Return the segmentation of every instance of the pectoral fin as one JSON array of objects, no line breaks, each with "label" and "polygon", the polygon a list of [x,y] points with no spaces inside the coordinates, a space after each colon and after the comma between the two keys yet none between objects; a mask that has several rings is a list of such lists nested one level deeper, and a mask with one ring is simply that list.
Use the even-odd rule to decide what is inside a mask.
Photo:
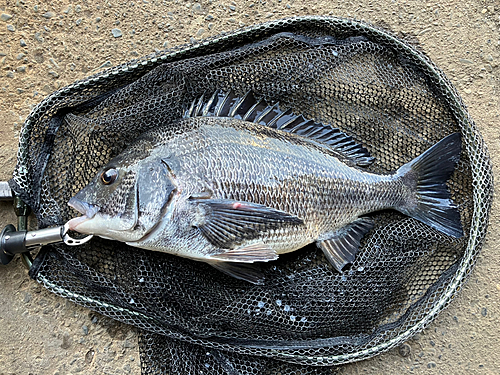
[{"label": "pectoral fin", "polygon": [[373,228],[373,220],[366,218],[361,218],[357,220],[334,233],[328,238],[318,241],[317,245],[324,253],[329,262],[340,272],[345,265],[353,262],[360,246],[360,242],[364,235]]},{"label": "pectoral fin", "polygon": [[219,248],[226,249],[234,249],[244,241],[255,239],[263,232],[273,229],[278,229],[287,226],[303,225],[303,221],[297,217],[276,209],[253,203],[230,200],[216,200],[205,199],[201,200],[196,200],[200,209],[201,209],[199,222],[193,223],[192,225],[199,228],[201,232],[211,243]]}]

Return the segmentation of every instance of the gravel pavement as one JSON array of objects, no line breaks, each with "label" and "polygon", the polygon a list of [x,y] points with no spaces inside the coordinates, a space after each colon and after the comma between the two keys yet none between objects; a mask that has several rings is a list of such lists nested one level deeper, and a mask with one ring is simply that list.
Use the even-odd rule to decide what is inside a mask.
[{"label": "gravel pavement", "polygon": [[[500,147],[498,132],[500,122],[500,1],[461,0],[433,1],[292,1],[208,1],[192,2],[183,0],[91,1],[51,1],[50,5],[28,0],[4,0],[0,5],[0,181],[8,180],[14,168],[20,127],[32,108],[51,92],[72,82],[119,63],[160,50],[201,39],[247,25],[295,15],[333,15],[361,19],[387,28],[416,42],[447,75],[461,94],[487,143],[494,163],[494,174],[498,175],[500,163]],[[7,266],[0,266],[0,375],[27,374],[140,374],[137,334],[134,328],[121,324],[53,295],[29,278],[20,260],[16,260]],[[500,362],[496,359],[500,338],[500,250],[500,202],[495,198],[486,243],[468,283],[455,301],[424,331],[399,348],[366,361],[344,366],[339,370],[343,374],[500,374]],[[0,226],[16,220],[9,204],[0,202]]]}]

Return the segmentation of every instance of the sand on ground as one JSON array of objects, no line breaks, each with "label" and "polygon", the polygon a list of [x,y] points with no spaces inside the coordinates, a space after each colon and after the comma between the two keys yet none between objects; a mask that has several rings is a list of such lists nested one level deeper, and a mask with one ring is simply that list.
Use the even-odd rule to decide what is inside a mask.
[{"label": "sand on ground", "polygon": [[[418,41],[426,53],[443,70],[458,89],[484,137],[492,157],[494,174],[498,175],[500,163],[500,146],[498,139],[500,108],[500,2],[471,0],[425,1],[341,1],[253,0],[192,2],[188,0],[84,1],[56,0],[45,6],[43,1],[19,0],[3,0],[0,4],[0,180],[8,181],[15,166],[19,131],[30,110],[52,91],[106,68],[149,53],[251,24],[297,15],[333,15],[364,20],[410,36]],[[28,277],[26,270],[18,258],[7,266],[0,266],[0,374],[140,374],[140,368],[136,330],[97,314],[50,293]],[[495,198],[485,244],[474,271],[459,296],[426,330],[407,342],[411,349],[410,354],[404,357],[395,349],[369,360],[343,366],[340,371],[344,374],[500,374],[500,363],[497,359],[500,335],[500,251],[500,202]],[[0,203],[0,227],[16,222],[10,203]]]}]

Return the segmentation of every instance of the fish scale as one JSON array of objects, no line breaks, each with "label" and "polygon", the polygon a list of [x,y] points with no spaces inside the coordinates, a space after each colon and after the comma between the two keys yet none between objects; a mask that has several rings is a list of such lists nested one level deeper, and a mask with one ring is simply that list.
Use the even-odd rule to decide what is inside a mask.
[{"label": "fish scale", "polygon": [[[271,149],[268,138],[261,137],[258,126],[252,126],[248,131],[249,124],[235,119],[221,119],[201,118],[186,121],[196,120],[202,124],[199,130],[171,140],[164,145],[181,161],[182,169],[176,172],[181,190],[195,191],[201,185],[193,184],[193,179],[218,188],[213,190],[213,199],[243,200],[275,208],[299,217],[303,219],[307,228],[298,238],[290,238],[283,241],[296,241],[300,244],[304,243],[304,238],[317,238],[320,232],[332,231],[350,222],[364,213],[392,206],[393,198],[401,195],[401,191],[390,189],[393,180],[392,176],[381,176],[350,168],[341,163],[326,151],[312,145],[308,148],[301,147],[293,148],[293,142],[282,134]],[[283,154],[289,156],[293,162],[282,164]],[[387,189],[376,189],[376,184],[387,184]],[[369,195],[377,190],[381,193],[368,200]],[[240,179],[236,171],[240,171],[247,178]],[[159,138],[171,139],[168,135],[157,134]],[[302,192],[299,196],[295,194],[298,188]],[[274,164],[264,161],[274,159]],[[252,184],[248,184],[248,179],[252,179]],[[293,231],[293,235],[300,235]],[[294,137],[285,133],[290,138]]]}]

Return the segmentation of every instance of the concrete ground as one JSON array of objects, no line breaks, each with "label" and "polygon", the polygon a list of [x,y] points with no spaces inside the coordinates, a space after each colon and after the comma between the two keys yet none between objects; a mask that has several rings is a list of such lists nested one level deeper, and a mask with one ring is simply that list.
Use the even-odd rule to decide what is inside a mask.
[{"label": "concrete ground", "polygon": [[[409,35],[418,40],[423,49],[453,82],[462,96],[488,145],[494,165],[494,174],[498,175],[500,163],[499,129],[500,125],[500,2],[492,0],[375,1],[371,0],[343,1],[253,0],[192,2],[188,0],[85,1],[57,0],[49,2],[26,0],[4,0],[0,5],[0,180],[8,181],[15,166],[19,131],[31,108],[54,90],[110,66],[162,49],[255,23],[296,15],[334,15],[365,20]],[[17,259],[7,266],[0,266],[0,374],[140,374],[136,330],[85,309],[52,294],[30,279],[20,261]],[[427,329],[408,342],[410,354],[396,349],[372,359],[342,367],[341,372],[347,374],[500,374],[500,363],[497,359],[500,340],[500,279],[500,202],[495,198],[486,242],[469,281],[457,298]],[[0,203],[0,228],[15,221],[10,204]]]}]

